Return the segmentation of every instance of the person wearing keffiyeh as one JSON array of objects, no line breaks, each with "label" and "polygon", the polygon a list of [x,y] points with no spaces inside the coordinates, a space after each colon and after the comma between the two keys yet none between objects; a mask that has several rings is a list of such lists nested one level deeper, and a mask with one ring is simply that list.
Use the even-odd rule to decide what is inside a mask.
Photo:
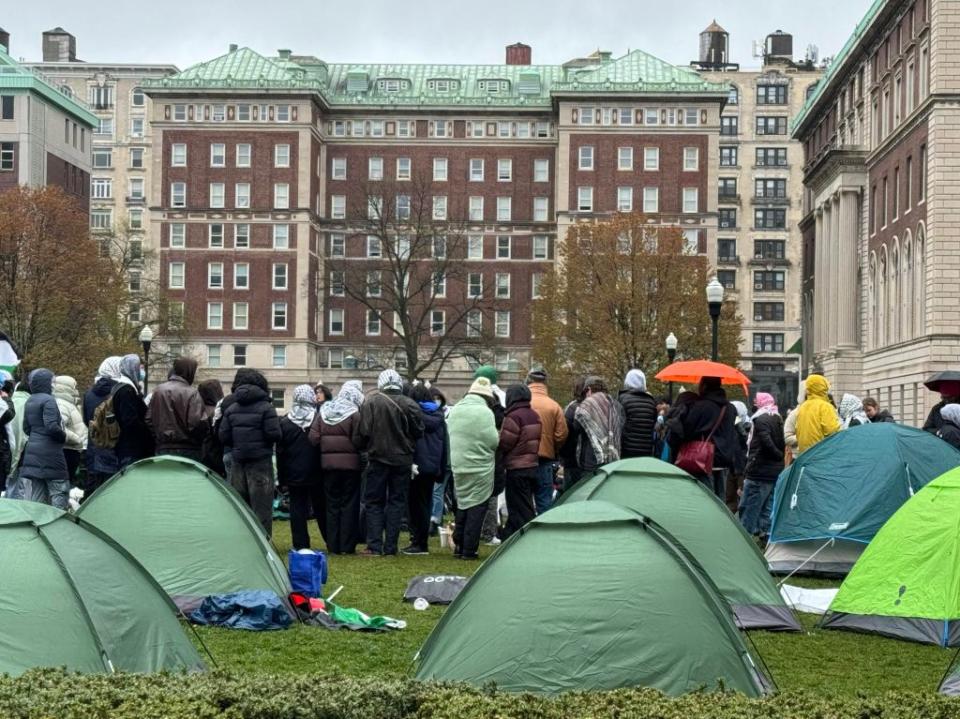
[{"label": "person wearing keffiyeh", "polygon": [[754,401],[756,410],[751,419],[751,428],[748,443],[748,457],[739,510],[740,520],[747,532],[756,537],[761,545],[765,545],[769,530],[774,488],[777,480],[784,467],[784,424],[774,397],[767,393],[759,392]]},{"label": "person wearing keffiyeh", "polygon": [[838,411],[842,424],[842,429],[847,429],[858,426],[868,424],[870,420],[863,408],[863,404],[860,398],[847,392],[841,399]]},{"label": "person wearing keffiyeh", "polygon": [[316,393],[311,385],[304,384],[293,388],[293,406],[280,421],[281,438],[277,444],[277,473],[279,486],[288,490],[290,499],[290,523],[293,549],[297,550],[311,548],[311,543],[308,524],[311,508],[322,535],[325,535],[325,509],[319,450],[310,442],[309,433],[317,411]]},{"label": "person wearing keffiyeh", "polygon": [[625,417],[623,407],[607,393],[605,385],[601,377],[588,377],[585,383],[585,397],[574,412],[575,435],[578,442],[576,452],[578,468],[584,472],[591,472],[606,464],[620,459],[621,441]]}]

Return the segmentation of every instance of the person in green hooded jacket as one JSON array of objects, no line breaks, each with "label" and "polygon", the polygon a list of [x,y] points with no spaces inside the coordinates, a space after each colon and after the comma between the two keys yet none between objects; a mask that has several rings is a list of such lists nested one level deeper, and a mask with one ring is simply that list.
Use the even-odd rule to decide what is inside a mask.
[{"label": "person in green hooded jacket", "polygon": [[456,557],[464,559],[477,559],[482,525],[488,502],[494,488],[495,455],[499,442],[494,416],[489,404],[494,396],[490,380],[480,376],[474,382],[468,394],[452,408],[447,419],[447,425],[450,443],[450,459],[457,499],[457,510],[453,537]]}]

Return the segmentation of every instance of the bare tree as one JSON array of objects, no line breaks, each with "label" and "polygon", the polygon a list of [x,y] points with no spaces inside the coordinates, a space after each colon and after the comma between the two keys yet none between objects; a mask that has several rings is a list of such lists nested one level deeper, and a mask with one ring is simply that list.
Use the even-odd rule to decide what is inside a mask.
[{"label": "bare tree", "polygon": [[436,379],[450,359],[475,357],[493,345],[492,333],[483,329],[491,325],[492,299],[491,290],[472,292],[467,278],[468,218],[463,198],[434,194],[429,177],[421,174],[407,180],[369,181],[348,208],[345,222],[349,236],[367,244],[365,256],[328,259],[328,280],[336,286],[332,289],[365,309],[366,321],[377,323],[385,344],[370,343],[383,355],[404,358],[409,378]]}]

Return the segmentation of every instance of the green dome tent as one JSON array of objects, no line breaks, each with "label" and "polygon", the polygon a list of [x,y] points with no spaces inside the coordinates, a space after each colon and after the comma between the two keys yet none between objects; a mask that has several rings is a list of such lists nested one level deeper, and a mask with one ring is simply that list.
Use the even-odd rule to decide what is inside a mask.
[{"label": "green dome tent", "polygon": [[27,501],[0,498],[0,673],[18,675],[32,668],[65,666],[70,671],[93,673],[203,670],[203,663],[178,621],[175,607],[154,580],[124,549],[95,529],[56,508]]},{"label": "green dome tent", "polygon": [[825,628],[859,631],[943,646],[960,646],[960,536],[956,528],[960,512],[960,467],[933,480],[900,508],[874,537],[841,586],[822,623]]},{"label": "green dome tent", "polygon": [[778,573],[846,574],[878,531],[900,506],[930,481],[960,464],[960,452],[930,433],[895,423],[873,423],[838,432],[805,452],[781,474],[775,490],[770,539],[766,554],[771,571]]},{"label": "green dome tent", "polygon": [[773,685],[746,647],[724,600],[696,563],[662,528],[632,510],[602,501],[566,503],[534,519],[512,537],[479,569],[439,622],[417,655],[417,680],[461,681],[480,686],[492,683],[503,691],[554,694],[577,690],[609,690],[626,687],[652,687],[672,695],[721,686],[755,697],[768,693]]},{"label": "green dome tent", "polygon": [[105,483],[78,509],[78,515],[125,547],[151,574],[182,610],[189,611],[197,606],[204,597],[244,590],[271,590],[285,602],[291,590],[285,569],[258,522],[241,498],[224,481],[201,465],[190,460],[171,456],[159,456],[132,464]]},{"label": "green dome tent", "polygon": [[801,627],[793,612],[788,608],[768,572],[763,557],[755,543],[721,501],[703,485],[675,466],[650,458],[624,460],[607,465],[594,475],[583,480],[561,496],[557,504],[589,500],[603,500],[629,508],[656,522],[680,542],[704,570],[730,604],[739,628],[799,631]]}]

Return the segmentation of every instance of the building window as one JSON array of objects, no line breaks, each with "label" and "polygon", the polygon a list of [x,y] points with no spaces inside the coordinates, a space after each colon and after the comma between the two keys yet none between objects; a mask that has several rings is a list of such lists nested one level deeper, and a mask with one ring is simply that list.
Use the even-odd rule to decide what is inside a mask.
[{"label": "building window", "polygon": [[783,291],[785,288],[785,272],[781,271],[754,271],[754,290],[761,291]]},{"label": "building window", "polygon": [[396,160],[396,179],[402,181],[411,180],[411,158],[401,157]]},{"label": "building window", "polygon": [[496,255],[497,259],[511,259],[512,251],[512,238],[509,236],[497,236],[497,248]]},{"label": "building window", "polygon": [[233,305],[233,330],[248,330],[249,314],[249,306],[247,302],[235,302]]},{"label": "building window", "polygon": [[207,329],[214,330],[221,330],[223,327],[223,304],[220,302],[211,302],[207,304]]},{"label": "building window", "polygon": [[754,321],[759,322],[773,321],[780,322],[784,321],[784,302],[754,302]]},{"label": "building window", "polygon": [[656,187],[645,187],[643,191],[643,213],[655,213],[659,212],[659,189]]},{"label": "building window", "polygon": [[210,167],[225,167],[226,163],[225,144],[221,143],[212,143],[210,146]]},{"label": "building window", "polygon": [[247,345],[233,345],[233,362],[234,366],[245,366],[247,359]]},{"label": "building window", "polygon": [[252,155],[251,145],[247,143],[236,144],[235,150],[236,152],[236,167],[251,167]]},{"label": "building window", "polygon": [[434,220],[442,221],[447,219],[447,196],[434,196],[433,199],[432,216]]},{"label": "building window", "polygon": [[723,208],[718,210],[719,227],[722,229],[733,229],[737,227],[737,210],[733,208]]},{"label": "building window", "polygon": [[112,209],[101,208],[91,210],[90,217],[90,225],[92,229],[99,230],[108,230],[112,228]]},{"label": "building window", "polygon": [[94,178],[91,182],[91,196],[95,199],[112,199],[112,179],[106,178]]},{"label": "building window", "polygon": [[472,260],[483,259],[483,236],[479,235],[468,235],[467,258]]},{"label": "building window", "polygon": [[756,119],[756,135],[787,135],[787,117],[776,117],[758,116]]},{"label": "building window", "polygon": [[289,183],[274,183],[274,209],[289,209]]},{"label": "building window", "polygon": [[332,167],[331,178],[334,180],[345,180],[347,176],[347,163],[346,158],[341,157],[332,158]]},{"label": "building window", "polygon": [[717,251],[718,261],[735,261],[737,257],[736,243],[736,239],[718,239],[717,244],[718,249]]},{"label": "building window", "polygon": [[755,228],[760,229],[786,229],[786,209],[768,209],[755,209]]},{"label": "building window", "polygon": [[534,182],[549,182],[549,159],[534,159]]},{"label": "building window", "polygon": [[384,165],[382,157],[370,157],[368,160],[368,179],[376,181],[382,180],[383,178]]},{"label": "building window", "polygon": [[439,298],[444,298],[446,295],[446,275],[442,272],[435,272],[433,275],[433,296]]},{"label": "building window", "polygon": [[209,188],[209,207],[214,208],[225,208],[225,183],[210,183]]},{"label": "building window", "polygon": [[482,182],[484,179],[484,159],[470,159],[469,164],[469,179],[473,182]]},{"label": "building window", "polygon": [[512,159],[499,159],[497,162],[497,171],[498,173],[497,178],[498,182],[510,182],[512,179]]},{"label": "building window", "polygon": [[584,106],[579,108],[578,115],[578,123],[581,125],[593,125],[595,117],[595,108],[591,106]]},{"label": "building window", "polygon": [[235,208],[239,209],[250,208],[250,183],[237,183],[235,186]]},{"label": "building window", "polygon": [[15,97],[12,95],[3,95],[0,99],[0,119],[5,120],[11,120],[15,119]]},{"label": "building window", "polygon": [[128,228],[137,230],[143,229],[143,211],[138,209],[130,209],[128,212]]},{"label": "building window", "polygon": [[784,350],[784,335],[781,333],[753,333],[753,351],[757,353],[782,353]]},{"label": "building window", "polygon": [[646,108],[644,111],[644,124],[649,125],[658,125],[660,120],[660,116],[659,109],[655,108]]},{"label": "building window", "polygon": [[286,367],[286,345],[272,345],[272,367],[277,368],[282,368]]},{"label": "building window", "polygon": [[466,320],[466,336],[469,338],[480,338],[482,331],[482,312],[479,310],[472,310],[467,313]]},{"label": "building window", "polygon": [[511,277],[509,273],[496,273],[495,280],[495,296],[499,299],[510,299],[510,293]]},{"label": "building window", "polygon": [[378,236],[370,235],[367,238],[367,258],[378,258],[382,257],[382,244],[380,239]]},{"label": "building window", "polygon": [[133,169],[144,169],[144,148],[130,148],[130,167]]},{"label": "building window", "polygon": [[132,200],[144,200],[144,178],[131,178],[129,181],[129,198]]},{"label": "building window", "polygon": [[433,158],[433,181],[447,181],[448,177],[448,162],[447,158]]},{"label": "building window", "polygon": [[411,137],[415,135],[414,130],[415,126],[413,121],[407,120],[397,120],[396,133],[398,137]]},{"label": "building window", "polygon": [[211,109],[211,121],[216,122],[224,122],[226,119],[226,106],[223,104],[214,104]]},{"label": "building window", "polygon": [[739,105],[739,92],[737,86],[731,86],[729,90],[727,104],[730,105]]},{"label": "building window", "polygon": [[925,201],[926,193],[926,177],[927,147],[924,143],[920,148],[918,178],[918,190],[919,202]]},{"label": "building window", "polygon": [[397,195],[396,200],[396,213],[397,219],[402,221],[409,220],[411,216],[411,197],[408,195]]},{"label": "building window", "polygon": [[738,197],[737,182],[737,178],[719,178],[718,185],[718,195],[721,201],[735,199]]},{"label": "building window", "polygon": [[784,199],[787,197],[786,188],[786,179],[755,179],[755,195],[757,198],[770,199]]},{"label": "building window", "polygon": [[620,212],[632,212],[633,206],[633,187],[617,187],[617,210]]},{"label": "building window", "polygon": [[214,222],[207,226],[207,231],[209,235],[209,246],[215,249],[220,249],[223,245],[223,224],[219,222]]},{"label": "building window", "polygon": [[535,300],[542,298],[542,291],[541,291],[544,275],[542,272],[536,272],[531,275],[531,299]]},{"label": "building window", "polygon": [[343,335],[345,322],[344,319],[344,309],[330,309],[328,316],[328,335]]},{"label": "building window", "polygon": [[219,368],[221,365],[221,345],[207,345],[207,366],[211,368]]},{"label": "building window", "polygon": [[277,224],[273,226],[272,236],[273,242],[273,248],[279,250],[285,250],[289,248],[289,234],[290,226],[286,224]]},{"label": "building window", "polygon": [[171,147],[171,166],[176,167],[185,167],[187,164],[187,146],[183,143],[174,143]]},{"label": "building window", "polygon": [[330,257],[337,258],[345,257],[345,235],[336,233],[330,235]]},{"label": "building window", "polygon": [[770,166],[784,167],[787,166],[787,148],[756,148],[756,164],[761,167]]},{"label": "building window", "polygon": [[594,170],[594,148],[591,146],[581,146],[579,149],[579,159],[578,168],[581,170]]},{"label": "building window", "polygon": [[177,122],[185,122],[187,119],[187,106],[184,104],[173,104],[173,120]]},{"label": "building window", "polygon": [[649,171],[655,171],[659,170],[660,155],[660,151],[659,147],[644,147],[644,170]]},{"label": "building window", "polygon": [[736,116],[723,116],[721,119],[721,136],[735,136],[739,134],[738,117]]},{"label": "building window", "polygon": [[234,245],[236,249],[245,249],[249,248],[250,234],[250,228],[249,224],[243,223],[234,225]]},{"label": "building window", "polygon": [[366,325],[365,332],[367,336],[379,336],[381,332],[381,318],[379,313],[374,310],[366,310]]},{"label": "building window", "polygon": [[618,147],[618,170],[625,171],[633,170],[633,147]]},{"label": "building window", "polygon": [[275,118],[277,122],[289,122],[291,118],[290,105],[284,105],[277,105],[275,109]]},{"label": "building window", "polygon": [[511,315],[510,311],[495,311],[495,337],[506,338],[510,336]]},{"label": "building window", "polygon": [[285,263],[275,263],[273,266],[273,290],[284,290],[288,289],[288,265]]},{"label": "building window", "polygon": [[735,146],[720,146],[720,166],[725,167],[736,167],[738,164],[738,148]]},{"label": "building window", "polygon": [[511,221],[512,211],[512,197],[498,197],[496,201],[497,203],[497,222],[507,222]]},{"label": "building window", "polygon": [[549,207],[549,198],[545,197],[533,197],[533,221],[538,222],[544,222],[548,221]]},{"label": "building window", "polygon": [[470,196],[469,201],[469,221],[483,221],[484,217],[484,198],[481,196]]},{"label": "building window", "polygon": [[223,289],[223,262],[210,262],[208,265],[208,289]]},{"label": "building window", "polygon": [[683,188],[683,202],[682,211],[685,213],[695,213],[699,211],[698,198],[698,188]]},{"label": "building window", "polygon": [[[93,149],[92,154],[92,167],[95,169],[106,169],[112,167],[112,148],[104,148],[98,147]],[[13,149],[13,143],[4,143],[4,150],[9,149],[12,154]],[[12,155],[11,158],[11,167],[2,169],[12,169]]]},{"label": "building window", "polygon": [[697,171],[699,168],[699,148],[693,147],[684,147],[684,171]]},{"label": "building window", "polygon": [[438,259],[442,260],[447,258],[447,238],[442,235],[435,235],[432,239],[432,243],[431,254],[434,259]]},{"label": "building window", "polygon": [[245,290],[249,289],[249,263],[234,263],[234,289],[241,290]]},{"label": "building window", "polygon": [[329,278],[329,288],[330,296],[339,297],[345,296],[345,275],[344,271],[331,271]]},{"label": "building window", "polygon": [[285,168],[290,167],[290,144],[276,144],[274,150],[274,166],[277,168]]},{"label": "building window", "polygon": [[754,245],[754,259],[764,259],[781,260],[785,258],[785,241],[781,240],[755,240]]},{"label": "building window", "polygon": [[735,289],[736,285],[736,270],[717,270],[717,280],[723,285],[725,289]]},{"label": "building window", "polygon": [[94,134],[101,136],[112,136],[114,133],[114,118],[100,118],[97,128],[94,129]]},{"label": "building window", "polygon": [[532,254],[534,260],[544,260],[548,259],[549,249],[549,238],[544,235],[533,235],[533,249]]},{"label": "building window", "polygon": [[272,304],[272,329],[277,330],[285,330],[287,327],[287,302],[276,302]]},{"label": "building window", "polygon": [[185,262],[171,262],[168,267],[168,288],[173,289],[183,289],[185,285]]},{"label": "building window", "polygon": [[343,364],[344,352],[340,349],[330,349],[328,355],[327,367],[331,369],[343,369]]},{"label": "building window", "polygon": [[171,249],[184,248],[185,246],[186,225],[183,223],[173,223],[168,227],[170,228],[169,237],[169,245]]},{"label": "building window", "polygon": [[787,85],[757,85],[757,105],[782,105],[787,104]]},{"label": "building window", "polygon": [[430,327],[430,332],[431,336],[443,336],[445,333],[445,312],[442,310],[431,310]]},{"label": "building window", "polygon": [[285,390],[281,388],[271,389],[270,393],[273,406],[276,410],[283,410],[285,406]]},{"label": "building window", "polygon": [[593,187],[578,187],[578,199],[577,210],[581,212],[592,212],[593,208]]},{"label": "building window", "polygon": [[482,273],[476,272],[468,274],[467,291],[467,295],[468,299],[476,299],[482,297]]}]

